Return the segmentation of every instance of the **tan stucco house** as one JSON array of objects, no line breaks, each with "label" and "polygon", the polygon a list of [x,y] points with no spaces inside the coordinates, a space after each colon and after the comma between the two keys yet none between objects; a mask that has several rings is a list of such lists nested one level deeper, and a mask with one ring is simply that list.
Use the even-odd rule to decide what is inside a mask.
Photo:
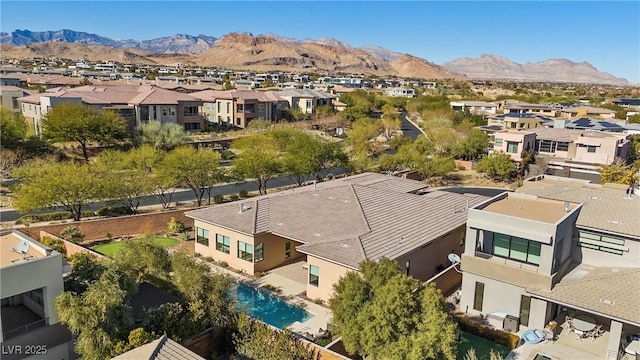
[{"label": "tan stucco house", "polygon": [[488,198],[478,195],[458,194],[442,191],[419,194],[425,187],[424,183],[381,174],[366,173],[358,175],[316,184],[222,205],[217,205],[185,213],[194,220],[197,237],[194,252],[226,263],[231,267],[252,275],[297,261],[303,261],[308,273],[306,297],[327,301],[331,297],[333,284],[348,271],[357,271],[360,262],[366,259],[375,260],[385,257],[395,260],[404,271],[418,279],[427,280],[449,265],[447,255],[453,252],[460,254],[463,248],[467,207],[475,205]]}]

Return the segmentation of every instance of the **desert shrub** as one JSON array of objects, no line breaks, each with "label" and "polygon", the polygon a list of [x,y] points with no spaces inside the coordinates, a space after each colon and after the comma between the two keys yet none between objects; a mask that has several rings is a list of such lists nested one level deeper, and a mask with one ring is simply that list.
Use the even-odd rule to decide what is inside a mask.
[{"label": "desert shrub", "polygon": [[130,208],[126,206],[116,206],[118,207],[107,206],[96,211],[96,215],[98,216],[113,217],[125,215],[128,215],[132,213]]},{"label": "desert shrub", "polygon": [[231,201],[235,201],[239,199],[239,195],[237,194],[233,194],[229,195],[229,197]]},{"label": "desert shrub", "polygon": [[171,218],[167,225],[169,233],[174,233],[174,234],[183,232],[186,228],[183,222],[179,220],[174,217],[171,217]]},{"label": "desert shrub", "polygon": [[242,198],[246,198],[248,195],[248,191],[246,190],[240,190],[239,193],[239,197]]},{"label": "desert shrub", "polygon": [[228,267],[228,263],[226,261],[222,261],[218,263],[218,266],[225,268]]},{"label": "desert shrub", "polygon": [[221,159],[224,160],[233,160],[236,156],[236,155],[233,151],[229,150],[223,150],[221,153]]},{"label": "desert shrub", "polygon": [[[19,218],[16,222],[17,225],[27,225],[32,223],[41,222],[59,221],[62,220],[73,219],[73,215],[68,212],[50,212],[52,213],[34,214],[25,215]],[[88,211],[83,211],[81,217],[88,217],[95,216],[94,212]]]},{"label": "desert shrub", "polygon": [[215,195],[214,198],[214,202],[215,204],[219,204],[223,203],[224,199],[224,196],[222,195]]},{"label": "desert shrub", "polygon": [[66,240],[77,244],[82,242],[85,236],[81,233],[81,231],[80,227],[73,225],[71,225],[66,227],[60,232],[60,236],[64,239]]},{"label": "desert shrub", "polygon": [[277,293],[281,292],[281,288],[270,284],[266,284],[262,287],[265,288],[269,290]]},{"label": "desert shrub", "polygon": [[520,339],[518,335],[501,330],[496,329],[467,317],[453,315],[458,324],[460,330],[467,332],[513,349],[516,347]]},{"label": "desert shrub", "polygon": [[41,238],[40,242],[46,246],[58,252],[63,256],[66,257],[66,248],[64,242],[60,239],[52,237],[46,236],[45,236]]}]

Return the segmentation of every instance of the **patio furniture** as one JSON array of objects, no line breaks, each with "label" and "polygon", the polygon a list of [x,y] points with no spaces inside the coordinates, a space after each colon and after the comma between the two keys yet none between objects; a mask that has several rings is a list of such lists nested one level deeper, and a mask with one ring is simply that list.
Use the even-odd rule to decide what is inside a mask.
[{"label": "patio furniture", "polygon": [[592,330],[596,327],[596,323],[595,319],[587,315],[582,315],[582,314],[573,318],[572,322],[571,322],[574,328],[584,333],[588,332]]},{"label": "patio furniture", "polygon": [[637,336],[629,336],[629,342],[625,348],[625,353],[629,354],[630,355],[640,355],[640,336],[636,335]]},{"label": "patio furniture", "polygon": [[596,328],[595,328],[587,333],[587,337],[591,337],[592,338],[592,342],[598,337],[602,335],[606,331],[602,330],[602,324],[599,325],[597,325]]},{"label": "patio furniture", "polygon": [[533,329],[535,330],[529,330],[525,331],[522,335],[522,339],[527,343],[536,344],[541,342],[545,340],[545,336],[543,330],[537,329]]},{"label": "patio furniture", "polygon": [[545,328],[546,329],[543,329],[544,338],[545,342],[550,341],[555,341],[555,335],[553,331],[549,329]]}]

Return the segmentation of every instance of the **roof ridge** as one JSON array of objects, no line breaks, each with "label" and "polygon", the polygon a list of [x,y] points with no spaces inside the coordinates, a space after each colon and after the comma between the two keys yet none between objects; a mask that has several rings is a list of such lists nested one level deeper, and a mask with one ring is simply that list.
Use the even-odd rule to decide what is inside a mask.
[{"label": "roof ridge", "polygon": [[166,342],[168,338],[166,333],[162,335],[162,337],[158,340],[160,340],[158,344],[155,348],[151,355],[150,354],[149,360],[151,360],[156,359],[161,349],[164,345]]},{"label": "roof ridge", "polygon": [[253,216],[254,215],[252,226],[252,234],[255,235],[256,233],[257,225],[258,211],[258,207],[259,199],[255,199],[254,201],[255,207],[254,212]]},{"label": "roof ridge", "polygon": [[[364,259],[368,259],[366,252],[362,243],[362,236],[366,235],[371,233],[372,231],[365,213],[362,207],[360,200],[354,187],[356,184],[351,183],[347,181],[346,182],[350,185],[350,189],[356,199],[358,206],[360,210],[360,213],[367,227],[368,231],[363,234],[357,235],[356,238],[361,253]],[[366,186],[360,186],[364,188],[369,188]]]}]

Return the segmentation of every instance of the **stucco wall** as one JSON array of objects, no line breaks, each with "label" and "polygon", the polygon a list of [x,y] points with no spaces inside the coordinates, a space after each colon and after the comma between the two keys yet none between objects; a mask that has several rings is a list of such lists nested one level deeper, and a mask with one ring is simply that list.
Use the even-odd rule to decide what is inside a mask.
[{"label": "stucco wall", "polygon": [[319,277],[318,286],[312,285],[308,283],[308,276],[307,279],[307,297],[311,299],[320,299],[326,302],[330,299],[333,293],[333,284],[337,283],[339,279],[347,273],[347,271],[354,271],[340,265],[321,259],[310,256],[307,256],[307,261],[309,265],[319,266]]},{"label": "stucco wall", "polygon": [[[197,227],[209,230],[209,243],[208,247],[195,241],[195,253],[199,253],[203,256],[209,256],[218,261],[224,261],[232,268],[243,271],[251,275],[255,273],[254,263],[238,258],[238,240],[254,246],[254,258],[255,256],[255,245],[253,236],[240,233],[214,225],[195,220],[194,223],[194,231]],[[216,234],[221,234],[230,238],[230,250],[229,255],[216,249]]]}]

